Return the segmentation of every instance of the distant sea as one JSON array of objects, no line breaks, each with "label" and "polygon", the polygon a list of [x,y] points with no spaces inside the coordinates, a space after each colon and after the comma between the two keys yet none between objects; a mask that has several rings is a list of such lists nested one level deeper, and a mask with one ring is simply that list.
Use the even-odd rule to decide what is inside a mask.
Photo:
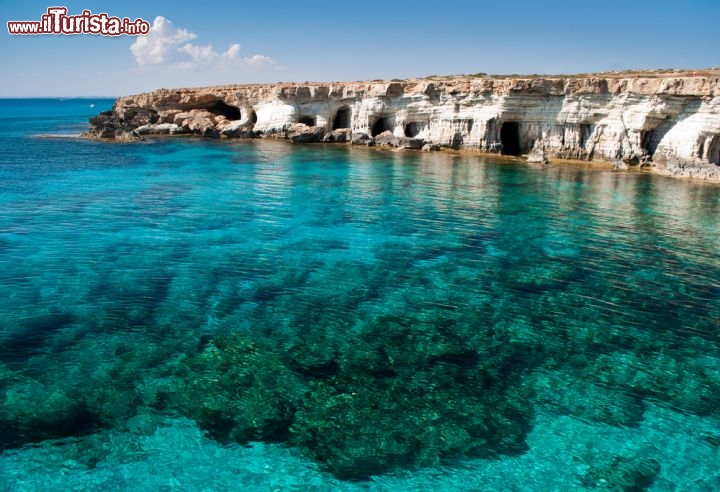
[{"label": "distant sea", "polygon": [[581,490],[720,491],[720,185],[571,165],[530,166],[518,161],[450,152],[397,152],[353,146],[295,145],[283,141],[168,138],[128,144],[81,140],[88,118],[113,105],[110,99],[0,99],[0,490],[384,490],[572,491]]}]

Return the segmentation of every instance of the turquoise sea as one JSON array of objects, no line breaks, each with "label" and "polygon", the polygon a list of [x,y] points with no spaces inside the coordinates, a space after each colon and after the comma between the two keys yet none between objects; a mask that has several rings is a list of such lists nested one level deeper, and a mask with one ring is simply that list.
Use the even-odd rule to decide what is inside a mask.
[{"label": "turquoise sea", "polygon": [[0,100],[0,491],[84,490],[243,490],[720,491],[720,185],[578,166],[531,167],[523,163],[467,154],[398,152],[346,146],[295,145],[282,141],[160,139],[131,144],[92,142],[71,137],[85,130],[89,117],[112,106],[112,100]]}]

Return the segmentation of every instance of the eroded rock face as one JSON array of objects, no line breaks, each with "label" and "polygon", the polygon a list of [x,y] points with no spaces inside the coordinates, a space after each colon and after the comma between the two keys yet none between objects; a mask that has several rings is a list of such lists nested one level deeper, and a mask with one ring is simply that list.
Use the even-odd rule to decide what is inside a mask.
[{"label": "eroded rock face", "polygon": [[580,77],[500,78],[486,76],[440,77],[389,82],[381,81],[322,84],[257,84],[194,89],[166,89],[118,98],[113,109],[92,119],[89,138],[132,139],[149,134],[191,134],[209,137],[267,137],[288,138],[297,142],[349,142],[366,145],[375,144],[417,149],[426,145],[516,155],[532,155],[535,161],[566,159],[620,161],[628,165],[646,165],[666,174],[720,180],[720,72],[624,75],[606,74]]}]

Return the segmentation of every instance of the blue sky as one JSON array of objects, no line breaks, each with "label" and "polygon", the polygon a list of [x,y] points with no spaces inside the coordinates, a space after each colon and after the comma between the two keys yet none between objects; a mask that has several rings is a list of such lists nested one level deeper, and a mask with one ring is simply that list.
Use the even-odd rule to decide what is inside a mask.
[{"label": "blue sky", "polygon": [[[498,74],[566,73],[643,68],[700,68],[720,66],[720,0],[652,1],[529,1],[483,2],[443,0],[428,1],[296,2],[271,1],[193,2],[145,1],[43,3],[35,1],[0,0],[3,24],[0,40],[0,97],[51,96],[115,96],[167,87],[183,87],[231,83],[295,81],[337,81],[485,72]],[[50,5],[66,5],[70,14],[79,14],[85,9],[114,16],[144,19],[152,23],[160,16],[149,39],[139,43],[135,37],[69,36],[11,36],[4,23],[13,20],[38,20]]]}]

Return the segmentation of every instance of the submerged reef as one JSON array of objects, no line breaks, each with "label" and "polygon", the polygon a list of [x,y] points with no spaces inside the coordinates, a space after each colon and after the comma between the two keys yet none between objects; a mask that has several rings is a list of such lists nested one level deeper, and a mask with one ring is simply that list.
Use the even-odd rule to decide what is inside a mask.
[{"label": "submerged reef", "polygon": [[439,464],[443,459],[458,456],[491,456],[501,453],[515,453],[525,450],[524,436],[530,428],[532,413],[525,394],[510,378],[500,378],[493,374],[495,360],[482,358],[478,352],[466,347],[465,341],[434,326],[411,319],[381,318],[354,339],[346,341],[338,351],[336,372],[309,381],[309,392],[303,400],[292,427],[293,441],[307,454],[326,463],[332,472],[344,478],[355,478],[381,473],[398,465],[426,466]]},{"label": "submerged reef", "polygon": [[515,382],[496,373],[498,357],[483,359],[478,352],[465,348],[463,340],[424,323],[389,318],[378,320],[356,339],[343,341],[329,350],[325,340],[298,343],[282,353],[244,335],[233,334],[209,340],[196,353],[169,361],[143,375],[129,370],[115,371],[77,387],[78,382],[50,386],[50,382],[12,376],[6,370],[2,376],[4,404],[0,409],[0,431],[4,447],[107,428],[126,428],[137,424],[137,416],[155,412],[176,413],[193,419],[213,437],[223,441],[246,442],[259,440],[294,443],[303,453],[325,464],[330,471],[342,478],[364,478],[403,466],[428,466],[440,464],[444,459],[463,456],[486,456],[523,452],[532,414],[525,390]]},{"label": "submerged reef", "polygon": [[[559,167],[540,171],[520,165],[497,165],[464,156],[375,152],[333,147],[328,155],[308,146],[292,148],[273,142],[220,146],[166,140],[149,146],[148,164],[110,165],[88,175],[101,183],[111,179],[114,192],[78,193],[75,176],[67,184],[69,199],[39,185],[46,221],[38,221],[37,204],[17,215],[16,234],[8,234],[0,285],[0,448],[7,450],[59,438],[90,449],[91,462],[113,451],[97,435],[152,435],[163,421],[189,419],[217,443],[279,442],[345,480],[444,464],[463,466],[465,457],[514,460],[528,449],[558,449],[577,437],[559,436],[551,448],[533,441],[541,421],[575,420],[632,434],[633,426],[653,427],[653,411],[680,412],[712,429],[691,442],[717,450],[720,438],[712,426],[720,417],[720,272],[717,257],[717,186],[637,174],[629,176]],[[622,440],[582,451],[568,444],[576,464],[566,471],[572,484],[615,490],[645,490],[672,465],[646,451],[656,444]],[[358,163],[344,160],[350,152],[365,158]],[[715,469],[702,478],[715,484]]]},{"label": "submerged reef", "polygon": [[297,408],[304,392],[304,388],[299,379],[272,350],[241,335],[230,335],[209,342],[200,352],[188,359],[181,374],[182,385],[172,397],[180,412],[196,420],[201,427],[217,438],[242,442],[253,440],[286,440]]},{"label": "submerged reef", "polygon": [[517,384],[493,374],[499,358],[482,360],[477,352],[464,347],[463,340],[425,324],[397,318],[378,320],[356,339],[328,345],[328,340],[317,339],[293,344],[284,355],[242,335],[235,334],[212,340],[194,356],[189,358],[177,375],[182,382],[170,398],[171,406],[184,415],[194,419],[215,438],[239,442],[255,440],[287,441],[296,445],[303,453],[325,464],[330,471],[342,478],[364,478],[402,466],[426,466],[439,464],[443,459],[461,456],[493,456],[500,453],[516,453],[525,450],[524,437],[530,427],[531,411],[525,391]]},{"label": "submerged reef", "polygon": [[[621,350],[598,354],[596,360],[582,360],[561,348],[538,345],[532,331],[510,333],[500,328],[472,332],[461,329],[468,320],[457,316],[422,319],[400,316],[380,316],[349,337],[328,336],[326,330],[311,330],[305,338],[278,347],[269,345],[266,337],[241,332],[184,342],[187,352],[168,352],[173,343],[108,338],[105,352],[115,356],[94,368],[86,348],[76,346],[66,353],[34,357],[23,377],[3,367],[0,373],[0,432],[5,449],[50,438],[92,433],[100,429],[153,429],[154,415],[179,415],[191,418],[212,437],[223,442],[288,442],[341,479],[361,479],[403,467],[434,466],[465,457],[489,458],[503,454],[523,453],[527,448],[525,437],[532,427],[535,408],[613,425],[634,426],[642,419],[646,400],[668,405],[690,413],[719,417],[720,371],[716,359],[681,361],[654,351],[640,357]],[[589,487],[615,476],[629,487],[622,490],[643,490],[657,472],[658,464],[619,458],[605,466],[595,466],[581,478]],[[92,376],[86,379],[61,377],[58,372],[40,373],[40,366],[66,367],[75,359],[75,370]],[[166,332],[176,338],[181,332]]]}]

